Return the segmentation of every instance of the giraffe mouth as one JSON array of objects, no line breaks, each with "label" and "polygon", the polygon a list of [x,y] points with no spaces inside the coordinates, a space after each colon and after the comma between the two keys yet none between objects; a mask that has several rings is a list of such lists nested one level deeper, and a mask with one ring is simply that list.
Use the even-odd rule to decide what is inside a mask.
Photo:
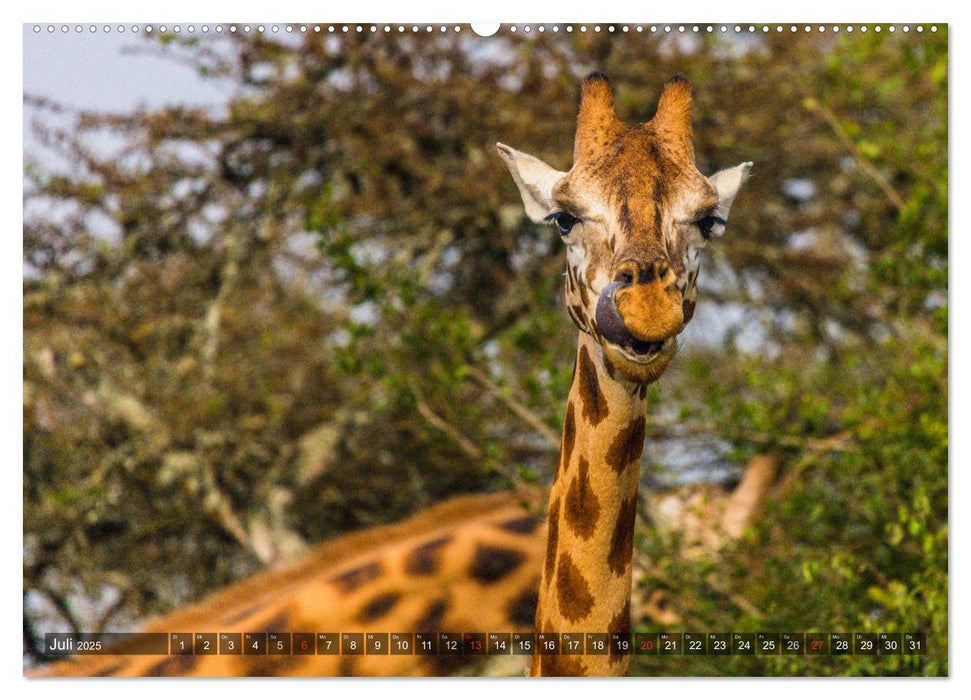
[{"label": "giraffe mouth", "polygon": [[664,348],[666,341],[642,341],[630,336],[629,340],[622,344],[613,343],[627,359],[633,362],[644,364],[649,363],[659,356]]},{"label": "giraffe mouth", "polygon": [[614,282],[607,286],[599,298],[596,311],[596,319],[599,330],[605,341],[616,348],[625,358],[634,363],[643,364],[651,362],[660,355],[669,339],[650,341],[638,339],[628,330],[616,308],[615,297],[616,291],[624,285],[619,282]]}]

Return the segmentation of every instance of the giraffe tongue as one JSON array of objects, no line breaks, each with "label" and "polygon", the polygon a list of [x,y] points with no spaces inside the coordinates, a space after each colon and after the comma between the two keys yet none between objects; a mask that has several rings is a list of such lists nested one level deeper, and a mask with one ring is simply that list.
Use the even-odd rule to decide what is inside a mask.
[{"label": "giraffe tongue", "polygon": [[628,330],[617,310],[614,298],[617,290],[624,286],[624,282],[613,282],[606,287],[599,297],[596,312],[596,317],[598,328],[605,339],[635,355],[647,356],[659,352],[662,346],[662,341],[645,341],[635,338]]}]

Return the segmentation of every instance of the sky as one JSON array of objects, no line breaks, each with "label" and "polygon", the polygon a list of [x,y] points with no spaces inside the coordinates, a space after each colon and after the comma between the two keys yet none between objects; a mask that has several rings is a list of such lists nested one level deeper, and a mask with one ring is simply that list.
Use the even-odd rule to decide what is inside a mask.
[{"label": "sky", "polygon": [[[175,103],[199,106],[224,104],[229,96],[229,86],[213,80],[203,80],[190,68],[162,57],[144,54],[145,49],[158,44],[146,40],[144,31],[134,34],[129,30],[121,35],[114,24],[110,33],[104,33],[102,24],[94,34],[86,26],[80,35],[72,26],[67,33],[62,33],[58,24],[52,34],[47,31],[48,25],[42,25],[39,34],[33,31],[34,24],[23,26],[24,40],[24,89],[26,93],[49,97],[78,108],[95,108],[122,111],[138,106],[157,107]],[[143,53],[130,53],[139,48]]]},{"label": "sky", "polygon": [[[87,24],[79,34],[71,24],[67,33],[61,31],[62,25],[39,25],[42,31],[34,32],[35,24],[24,24],[23,28],[24,94],[53,100],[69,108],[117,112],[127,112],[139,107],[154,108],[177,104],[218,109],[228,101],[232,88],[228,81],[201,78],[192,68],[152,52],[158,50],[158,43],[146,40],[144,30],[133,34],[130,23],[123,34],[118,32],[118,25],[111,25],[111,31],[106,33],[101,24],[93,34]],[[37,109],[24,107],[24,152],[48,160],[31,129],[31,123],[37,116]],[[48,32],[48,26],[54,26],[54,32]]]}]

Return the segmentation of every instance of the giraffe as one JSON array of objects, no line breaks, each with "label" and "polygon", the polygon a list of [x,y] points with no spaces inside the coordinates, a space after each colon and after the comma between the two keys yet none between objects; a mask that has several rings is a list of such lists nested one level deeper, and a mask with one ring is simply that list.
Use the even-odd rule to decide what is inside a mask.
[{"label": "giraffe", "polygon": [[[427,508],[406,521],[352,533],[322,545],[296,562],[275,570],[258,574],[142,626],[141,632],[184,633],[359,633],[520,632],[532,629],[545,537],[538,490],[459,496]],[[471,666],[475,672],[488,657],[410,654],[206,655],[125,655],[122,648],[118,654],[74,657],[37,670],[36,676],[182,676],[205,677],[277,676],[443,676]]]},{"label": "giraffe", "polygon": [[[729,208],[751,164],[746,163],[706,179],[694,168],[690,128],[690,86],[679,76],[665,84],[654,120],[629,128],[614,116],[609,80],[597,72],[583,80],[573,166],[567,174],[500,143],[498,148],[520,190],[528,218],[554,224],[567,247],[566,306],[581,333],[546,522],[537,515],[544,495],[537,490],[459,497],[426,510],[405,522],[347,535],[281,569],[254,576],[142,627],[144,632],[321,632],[518,631],[627,631],[630,619],[633,538],[638,469],[645,434],[646,386],[662,375],[675,353],[675,338],[694,313],[700,250],[712,235],[722,235]],[[471,658],[439,655],[131,656],[77,656],[38,671],[48,676],[442,675],[457,670]],[[733,537],[753,520],[775,468],[773,459],[752,462],[737,491],[694,500],[685,519],[713,547],[719,546],[718,528]],[[533,675],[619,675],[627,669],[626,656],[533,656]],[[719,521],[711,537],[707,524]]]},{"label": "giraffe", "polygon": [[[640,459],[644,445],[647,386],[661,377],[676,353],[677,337],[694,315],[701,251],[712,236],[722,236],[730,207],[752,164],[747,162],[705,178],[696,168],[692,139],[690,82],[680,74],[665,82],[653,119],[643,124],[628,126],[615,115],[612,85],[605,74],[596,71],[583,79],[571,170],[562,173],[534,157],[498,142],[497,146],[519,190],[527,216],[535,223],[552,223],[566,247],[565,305],[580,333],[574,375],[568,399],[559,459],[549,497],[548,536],[536,616],[536,631],[554,633],[629,632],[632,577],[632,553]],[[609,676],[625,674],[630,656],[611,652],[602,656],[534,655],[531,675]]]}]

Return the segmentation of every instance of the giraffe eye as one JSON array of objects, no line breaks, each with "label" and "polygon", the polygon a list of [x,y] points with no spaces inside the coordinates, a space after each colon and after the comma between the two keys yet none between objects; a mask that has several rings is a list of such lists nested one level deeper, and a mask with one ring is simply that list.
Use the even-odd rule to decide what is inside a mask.
[{"label": "giraffe eye", "polygon": [[572,228],[581,220],[564,211],[555,212],[547,216],[544,220],[552,225],[557,229],[561,236],[565,236],[569,234]]},{"label": "giraffe eye", "polygon": [[726,222],[723,218],[713,215],[709,215],[693,222],[693,225],[697,226],[702,236],[706,240],[710,240],[714,226],[717,225],[724,226]]}]

